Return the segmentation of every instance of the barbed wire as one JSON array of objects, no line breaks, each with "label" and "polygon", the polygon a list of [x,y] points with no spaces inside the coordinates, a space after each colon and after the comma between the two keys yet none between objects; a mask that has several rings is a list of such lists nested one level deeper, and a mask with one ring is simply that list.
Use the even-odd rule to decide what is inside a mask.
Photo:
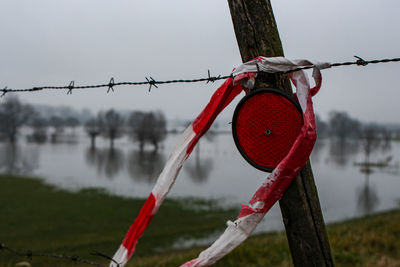
[{"label": "barbed wire", "polygon": [[[100,267],[105,267],[105,266],[98,263],[83,259],[77,256],[70,256],[57,254],[41,253],[35,253],[30,250],[26,251],[27,252],[22,252],[10,247],[5,245],[4,243],[0,243],[0,252],[3,251],[7,251],[18,256],[24,257],[28,258],[32,260],[33,257],[44,257],[51,258],[68,260],[75,263],[79,262],[82,263],[89,265]],[[110,257],[100,252],[95,251],[89,254],[96,256],[102,257],[112,261],[119,267],[121,265],[120,264]]]},{"label": "barbed wire", "polygon": [[[146,81],[124,82],[116,82],[112,77],[108,83],[92,85],[75,86],[75,82],[71,81],[68,86],[41,86],[37,87],[16,89],[17,88],[8,88],[7,86],[0,90],[2,93],[1,97],[10,92],[32,92],[44,90],[68,90],[66,94],[72,94],[72,90],[78,89],[107,88],[107,93],[114,90],[115,86],[134,86],[147,85],[149,86],[148,91],[150,92],[153,87],[158,88],[158,85],[165,84],[188,83],[207,82],[205,83],[214,82],[220,80],[224,80],[228,78],[233,77],[232,73],[229,75],[225,75],[211,76],[209,69],[208,72],[208,77],[194,79],[190,79],[160,80],[156,80],[152,77],[145,77]],[[356,56],[354,57],[358,60],[352,61],[335,63],[331,63],[328,67],[351,66],[349,65],[365,66],[372,64],[395,62],[400,62],[400,58],[381,59],[369,60],[365,60],[360,57]],[[276,72],[279,74],[286,74],[297,71],[311,69],[319,66],[312,65],[308,66],[302,66],[288,71],[280,72]],[[258,70],[257,72],[263,72]]]}]

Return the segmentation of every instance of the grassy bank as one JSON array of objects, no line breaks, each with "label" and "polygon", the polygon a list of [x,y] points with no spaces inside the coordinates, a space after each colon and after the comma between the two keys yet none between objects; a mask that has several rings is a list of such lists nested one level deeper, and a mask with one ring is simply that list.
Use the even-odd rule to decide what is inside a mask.
[{"label": "grassy bank", "polygon": [[[396,267],[400,267],[400,211],[393,211],[327,226],[332,250],[336,266]],[[235,266],[260,266],[292,266],[289,249],[287,243],[285,233],[271,233],[251,237],[243,244],[236,249],[229,255],[214,266],[234,267]],[[196,248],[188,250],[149,257],[138,257],[132,266],[148,267],[153,266],[165,267],[170,266],[177,266],[189,259],[196,257],[201,250]]]},{"label": "grassy bank", "polygon": [[[91,251],[96,250],[111,256],[114,253],[133,218],[138,212],[144,200],[128,199],[113,197],[98,191],[88,190],[73,193],[57,190],[37,180],[4,176],[0,176],[0,241],[12,247],[37,252],[56,253],[75,255],[107,265],[107,260],[88,255]],[[185,199],[185,200],[167,200],[141,240],[133,260],[128,266],[178,266],[185,261],[197,256],[201,248],[188,249],[179,251],[170,249],[180,238],[201,237],[207,236],[224,229],[225,220],[234,218],[238,212],[234,210],[222,210],[208,201]],[[327,226],[336,266],[400,266],[400,211],[392,211],[376,215]],[[215,266],[291,266],[290,254],[284,233],[271,233],[252,237]],[[44,258],[33,258],[31,266],[88,266]],[[13,266],[18,262],[28,260],[0,250],[0,266]]]},{"label": "grassy bank", "polygon": [[[130,199],[111,196],[97,190],[84,190],[77,193],[66,192],[44,184],[36,179],[20,178],[5,176],[0,176],[0,243],[25,251],[30,250],[40,253],[53,253],[71,255],[76,255],[106,264],[107,261],[97,257],[92,257],[88,254],[95,250],[112,256],[120,244],[128,228],[144,203],[144,199]],[[150,255],[171,247],[182,238],[205,237],[223,230],[226,219],[234,217],[237,211],[233,210],[224,210],[214,205],[212,201],[207,201],[192,199],[166,200],[140,242],[136,252],[138,256]],[[0,266],[12,266],[21,259],[4,252],[0,254]],[[48,260],[34,257],[35,266],[43,266]],[[54,260],[47,266],[60,266],[62,261],[54,265]]]}]

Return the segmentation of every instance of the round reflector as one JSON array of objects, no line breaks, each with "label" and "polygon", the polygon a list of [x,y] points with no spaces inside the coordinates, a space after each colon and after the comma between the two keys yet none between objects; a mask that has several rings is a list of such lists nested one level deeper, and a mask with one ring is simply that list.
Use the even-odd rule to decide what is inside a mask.
[{"label": "round reflector", "polygon": [[232,130],[235,143],[242,156],[253,166],[263,171],[271,172],[287,154],[295,141],[303,124],[303,120],[301,108],[295,99],[282,91],[270,88],[257,89],[248,94],[240,101],[235,110],[232,122]]}]

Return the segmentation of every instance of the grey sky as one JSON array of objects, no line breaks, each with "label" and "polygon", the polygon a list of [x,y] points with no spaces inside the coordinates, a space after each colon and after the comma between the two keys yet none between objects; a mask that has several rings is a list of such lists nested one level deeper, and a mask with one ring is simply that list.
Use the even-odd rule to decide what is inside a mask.
[{"label": "grey sky", "polygon": [[[167,1],[89,0],[1,0],[0,5],[1,14],[0,19],[0,87],[7,86],[11,88],[51,85],[68,85],[72,79],[78,85],[108,82],[112,76],[117,81],[141,81],[150,76],[160,80],[180,78],[198,78],[206,75],[209,68],[213,74],[228,74],[241,60],[233,29],[228,6],[226,0],[171,0]],[[339,0],[335,1],[315,0],[274,0],[273,6],[286,56],[290,58],[303,58],[334,62],[353,60],[352,56],[357,55],[367,59],[399,57],[400,37],[398,33],[400,2],[395,0]],[[324,82],[321,91],[314,99],[316,111],[325,119],[329,110],[347,110],[352,116],[368,121],[399,122],[400,107],[399,102],[400,92],[397,80],[400,73],[400,62],[362,67],[341,67],[323,71]],[[169,118],[194,118],[207,103],[212,92],[219,86],[220,82],[213,84],[162,85],[148,94],[146,86],[136,87],[117,87],[114,93],[106,94],[106,89],[91,89],[84,91],[74,91],[72,95],[66,95],[66,91],[57,92],[51,91],[18,94],[21,100],[31,103],[41,103],[55,105],[70,105],[78,108],[87,107],[93,110],[112,108],[124,109],[163,110]],[[233,106],[221,114],[225,118],[231,118]]]}]

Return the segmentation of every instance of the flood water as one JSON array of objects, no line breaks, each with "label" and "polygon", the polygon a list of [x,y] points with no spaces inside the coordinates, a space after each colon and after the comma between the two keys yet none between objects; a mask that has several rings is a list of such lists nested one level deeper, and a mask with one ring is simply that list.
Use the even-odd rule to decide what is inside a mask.
[{"label": "flood water", "polygon": [[[118,139],[115,143],[115,148],[110,151],[108,141],[97,137],[96,148],[90,148],[90,141],[83,131],[76,129],[77,142],[36,144],[26,143],[22,138],[17,146],[13,147],[0,142],[0,172],[41,177],[47,183],[63,189],[74,191],[84,188],[93,187],[102,188],[111,194],[127,197],[147,197],[164,165],[177,140],[180,135],[169,135],[158,152],[153,152],[149,146],[144,153],[139,153],[137,145],[126,138]],[[393,141],[390,150],[374,152],[371,156],[371,161],[377,161],[392,156],[387,168],[374,168],[372,173],[362,172],[360,167],[353,163],[364,160],[363,152],[353,141],[344,143],[326,139],[318,140],[311,157],[312,166],[324,216],[326,222],[334,222],[399,207],[400,172],[398,168],[400,157],[400,143]],[[168,197],[198,197],[211,199],[224,205],[239,205],[247,202],[268,174],[253,168],[241,157],[234,144],[231,134],[218,134],[208,138],[203,138],[182,169],[173,188]],[[284,229],[278,205],[275,205],[257,229],[257,232]],[[131,214],[133,219],[137,214]]]}]

